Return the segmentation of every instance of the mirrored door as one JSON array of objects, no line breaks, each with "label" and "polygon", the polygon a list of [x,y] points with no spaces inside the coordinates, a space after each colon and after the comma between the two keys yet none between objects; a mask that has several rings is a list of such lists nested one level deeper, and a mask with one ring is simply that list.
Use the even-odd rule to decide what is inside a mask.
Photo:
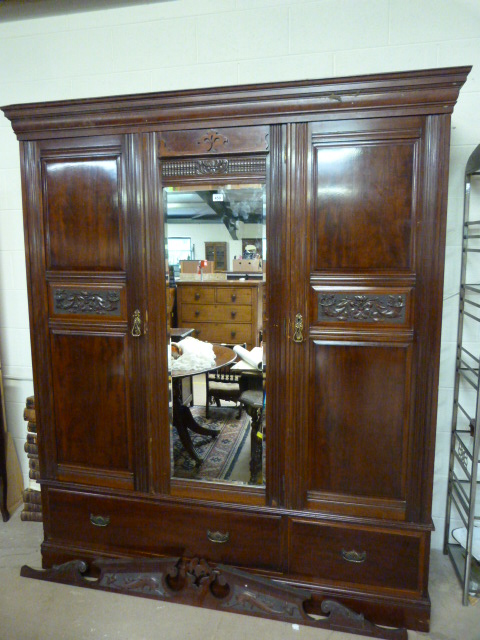
[{"label": "mirrored door", "polygon": [[261,486],[265,484],[265,412],[264,311],[267,251],[266,242],[266,190],[264,182],[224,183],[199,183],[164,187],[165,250],[167,279],[167,324],[169,335],[169,368],[172,396],[172,415],[170,435],[172,478],[206,482]]}]

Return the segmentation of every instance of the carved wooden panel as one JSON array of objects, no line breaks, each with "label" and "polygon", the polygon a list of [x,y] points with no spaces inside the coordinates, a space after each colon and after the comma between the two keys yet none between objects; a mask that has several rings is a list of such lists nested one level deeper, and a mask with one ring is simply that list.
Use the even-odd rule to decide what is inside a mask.
[{"label": "carved wooden panel", "polygon": [[55,432],[58,463],[81,466],[93,469],[102,469],[124,471],[131,469],[129,408],[127,402],[127,381],[125,355],[125,337],[120,335],[98,335],[83,333],[52,333],[53,390],[55,397]]},{"label": "carved wooden panel", "polygon": [[412,267],[413,236],[415,215],[416,159],[416,140],[391,138],[380,133],[351,140],[346,137],[336,143],[324,142],[321,136],[313,139],[313,163],[315,179],[315,188],[313,205],[315,222],[315,252],[314,269],[408,269]]},{"label": "carved wooden panel", "polygon": [[318,291],[318,322],[357,322],[397,324],[401,324],[405,322],[407,298],[406,294],[369,294],[347,293],[334,293]]},{"label": "carved wooden panel", "polygon": [[[173,558],[169,559],[150,559],[146,561],[99,561],[96,565],[102,568],[102,574],[97,587],[108,590],[175,601],[198,602],[205,606],[206,602],[214,608],[226,611],[230,610],[239,613],[254,614],[263,617],[271,617],[283,620],[287,618],[298,624],[304,622],[307,617],[303,612],[303,607],[299,601],[303,593],[290,589],[223,565],[218,570],[210,566],[206,560],[195,558],[191,560]],[[72,571],[72,565],[63,567],[61,571]]]},{"label": "carved wooden panel", "polygon": [[125,316],[125,289],[112,286],[84,285],[80,286],[64,285],[50,285],[50,298],[51,314],[59,316],[88,316],[100,318],[121,318]]},{"label": "carved wooden panel", "polygon": [[269,149],[269,126],[253,126],[251,127],[221,128],[190,130],[171,132],[167,131],[159,134],[159,153],[160,157],[190,156],[208,154],[214,156],[218,154],[223,155],[231,153],[266,153]]},{"label": "carved wooden panel", "polygon": [[106,157],[51,159],[43,160],[44,202],[48,267],[52,269],[73,270],[83,269],[98,270],[123,269],[123,248],[120,240],[122,231],[120,197],[121,192],[119,158],[114,156]]},{"label": "carved wooden panel", "polygon": [[355,612],[336,600],[323,599],[318,611],[312,611],[313,597],[311,592],[279,583],[271,579],[253,575],[225,565],[212,566],[204,559],[171,558],[115,559],[96,558],[90,566],[83,560],[72,560],[45,570],[37,570],[25,565],[21,567],[21,576],[50,582],[162,600],[272,619],[290,623],[306,625],[319,629],[349,633],[386,640],[407,640],[408,634],[405,628],[392,629],[376,625],[367,620],[363,614]]},{"label": "carved wooden panel", "polygon": [[310,391],[312,416],[308,442],[309,490],[360,497],[401,500],[405,498],[405,476],[409,422],[409,392],[411,349],[405,345],[348,343],[326,343],[314,342],[312,346],[311,374],[315,387]]},{"label": "carved wooden panel", "polygon": [[162,163],[162,177],[167,179],[195,177],[214,177],[219,176],[230,177],[251,176],[254,178],[265,179],[266,171],[266,157],[254,157],[232,158],[218,158],[206,158],[178,160],[167,160]]}]

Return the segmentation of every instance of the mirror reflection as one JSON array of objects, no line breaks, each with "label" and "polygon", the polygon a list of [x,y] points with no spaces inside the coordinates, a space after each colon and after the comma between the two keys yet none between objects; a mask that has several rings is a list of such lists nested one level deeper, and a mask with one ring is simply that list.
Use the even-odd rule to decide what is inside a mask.
[{"label": "mirror reflection", "polygon": [[265,420],[264,303],[266,252],[266,196],[264,184],[203,185],[166,187],[164,191],[167,270],[167,322],[170,344],[169,370],[172,387],[171,464],[173,477],[190,480],[263,486],[265,479]]}]

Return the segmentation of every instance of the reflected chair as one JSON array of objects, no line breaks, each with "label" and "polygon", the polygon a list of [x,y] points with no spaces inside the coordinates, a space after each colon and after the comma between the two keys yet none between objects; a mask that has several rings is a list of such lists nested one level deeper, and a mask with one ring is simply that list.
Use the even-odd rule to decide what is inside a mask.
[{"label": "reflected chair", "polygon": [[239,401],[244,407],[251,420],[251,426],[250,441],[251,445],[250,466],[250,484],[261,484],[263,480],[263,440],[264,436],[263,429],[263,415],[265,403],[265,381],[264,376],[255,375],[243,378],[240,385],[243,390],[239,397]]},{"label": "reflected chair", "polygon": [[[221,400],[226,401],[234,402],[238,404],[238,411],[237,418],[241,417],[243,406],[239,401],[241,393],[240,381],[241,373],[231,369],[232,364],[217,370],[206,373],[206,409],[205,414],[208,419],[209,415],[209,406],[215,403],[217,407],[221,407]],[[232,348],[237,345],[232,344],[222,343],[222,346]],[[246,343],[238,345],[246,349]]]}]

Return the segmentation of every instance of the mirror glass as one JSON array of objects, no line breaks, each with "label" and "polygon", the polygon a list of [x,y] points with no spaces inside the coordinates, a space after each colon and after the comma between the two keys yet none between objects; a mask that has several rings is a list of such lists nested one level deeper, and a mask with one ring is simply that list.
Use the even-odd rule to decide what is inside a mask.
[{"label": "mirror glass", "polygon": [[266,190],[264,184],[198,185],[164,187],[164,195],[167,290],[167,325],[169,333],[169,368],[172,395],[171,454],[172,477],[195,481],[263,486],[265,479],[265,382],[266,368],[263,355],[266,248]]}]

